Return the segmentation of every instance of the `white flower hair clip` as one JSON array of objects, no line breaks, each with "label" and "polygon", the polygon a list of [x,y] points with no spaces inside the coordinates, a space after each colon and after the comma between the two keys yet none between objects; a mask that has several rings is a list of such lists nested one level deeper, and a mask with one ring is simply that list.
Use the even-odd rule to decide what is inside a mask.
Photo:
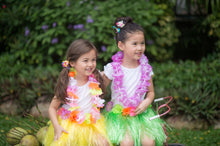
[{"label": "white flower hair clip", "polygon": [[120,32],[120,28],[123,28],[125,25],[122,19],[120,22],[119,20],[116,24],[116,26],[113,26],[113,28],[115,31],[115,33],[119,33]]},{"label": "white flower hair clip", "polygon": [[116,24],[117,27],[122,28],[126,25],[124,24],[123,20],[120,21],[119,20]]}]

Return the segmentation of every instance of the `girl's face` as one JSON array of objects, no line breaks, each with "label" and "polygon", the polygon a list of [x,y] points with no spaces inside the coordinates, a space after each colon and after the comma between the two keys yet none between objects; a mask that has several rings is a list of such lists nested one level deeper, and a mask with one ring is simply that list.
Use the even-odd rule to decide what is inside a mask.
[{"label": "girl's face", "polygon": [[124,54],[124,58],[130,59],[132,61],[138,61],[141,57],[145,50],[145,42],[144,33],[140,31],[136,31],[138,32],[130,33],[126,34],[128,35],[127,40],[123,43],[120,41],[119,40],[118,46],[120,49],[121,50],[122,50]]},{"label": "girl's face", "polygon": [[92,74],[96,67],[96,52],[93,48],[91,51],[80,56],[76,61],[71,63],[71,66],[74,67],[77,73],[76,77],[79,76],[84,77],[88,76]]}]

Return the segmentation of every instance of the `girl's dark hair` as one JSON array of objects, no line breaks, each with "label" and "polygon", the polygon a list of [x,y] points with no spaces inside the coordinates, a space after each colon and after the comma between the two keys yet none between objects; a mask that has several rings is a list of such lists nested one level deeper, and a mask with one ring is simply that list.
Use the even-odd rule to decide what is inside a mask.
[{"label": "girl's dark hair", "polygon": [[[90,42],[87,40],[82,39],[78,39],[78,40],[73,41],[70,45],[67,51],[66,56],[66,60],[70,61],[68,62],[73,62],[77,61],[78,58],[82,55],[91,51],[91,50],[95,50],[97,56],[97,50],[95,46]],[[63,69],[60,73],[55,89],[55,95],[60,101],[64,102],[66,101],[65,98],[67,95],[67,93],[66,92],[69,80],[69,76],[68,75],[69,71],[67,68],[63,68]],[[103,79],[101,75],[97,69],[95,69],[93,73],[94,73],[96,79],[100,84],[100,86],[102,89],[104,93],[104,86]],[[70,63],[69,64],[70,66]]]},{"label": "girl's dark hair", "polygon": [[[144,29],[139,25],[133,22],[132,18],[130,17],[120,17],[116,19],[114,23],[114,25],[115,27],[120,29],[120,32],[116,33],[115,28],[114,30],[116,35],[115,39],[116,37],[116,42],[117,46],[119,41],[120,41],[124,43],[127,40],[128,36],[127,34],[129,33],[133,33],[139,31],[140,31],[144,33]],[[116,22],[117,23],[119,22],[123,22],[124,26],[123,27],[117,26]]]}]

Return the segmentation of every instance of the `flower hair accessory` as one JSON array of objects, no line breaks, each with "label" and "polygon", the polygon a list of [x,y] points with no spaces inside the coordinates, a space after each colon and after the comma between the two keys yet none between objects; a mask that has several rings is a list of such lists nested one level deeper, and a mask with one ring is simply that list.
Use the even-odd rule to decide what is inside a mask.
[{"label": "flower hair accessory", "polygon": [[113,26],[113,29],[115,29],[115,32],[118,33],[120,32],[120,28],[115,28],[117,27]]},{"label": "flower hair accessory", "polygon": [[66,61],[62,61],[62,63],[61,63],[64,68],[66,68],[67,67],[68,69],[69,61],[65,60]]},{"label": "flower hair accessory", "polygon": [[113,29],[115,29],[115,32],[118,33],[120,32],[120,28],[123,28],[125,25],[123,20],[119,21],[116,23],[116,26],[113,26]]},{"label": "flower hair accessory", "polygon": [[117,27],[122,28],[126,25],[123,23],[123,20],[120,21],[119,20],[116,24]]}]

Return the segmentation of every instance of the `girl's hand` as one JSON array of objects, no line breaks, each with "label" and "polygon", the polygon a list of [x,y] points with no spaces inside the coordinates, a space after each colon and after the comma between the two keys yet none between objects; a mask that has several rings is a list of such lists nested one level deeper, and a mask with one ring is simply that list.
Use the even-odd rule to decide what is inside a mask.
[{"label": "girl's hand", "polygon": [[59,126],[54,129],[55,134],[54,137],[54,141],[58,140],[60,137],[62,133],[63,132],[68,133],[63,127]]},{"label": "girl's hand", "polygon": [[146,100],[143,100],[136,108],[135,112],[136,116],[137,114],[141,114],[143,112],[147,109],[149,105],[148,105]]},{"label": "girl's hand", "polygon": [[150,86],[148,88],[148,92],[146,98],[136,107],[135,114],[137,114],[135,115],[140,114],[145,111],[152,102],[154,98],[154,91],[152,77],[149,82],[150,82]]}]

